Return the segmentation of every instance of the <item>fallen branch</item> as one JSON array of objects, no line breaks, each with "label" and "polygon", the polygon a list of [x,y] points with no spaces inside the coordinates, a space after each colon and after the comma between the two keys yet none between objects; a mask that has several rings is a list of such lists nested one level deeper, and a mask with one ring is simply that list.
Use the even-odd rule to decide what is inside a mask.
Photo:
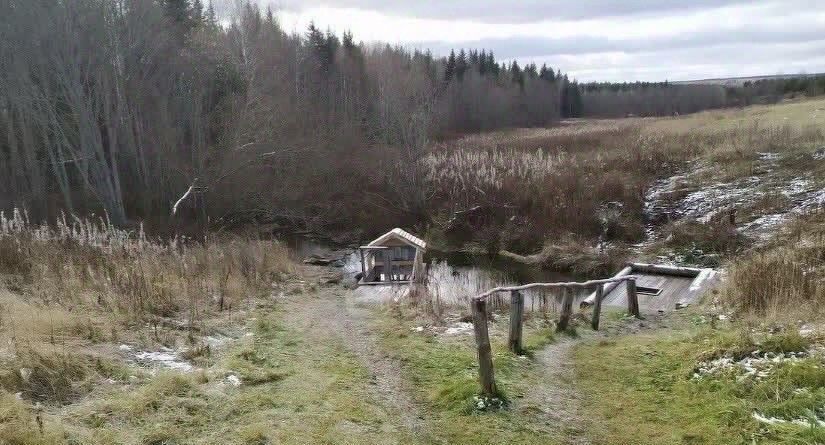
[{"label": "fallen branch", "polygon": [[179,205],[191,195],[197,184],[198,178],[195,179],[184,194],[179,198],[177,202],[173,205],[171,214],[175,217]]}]

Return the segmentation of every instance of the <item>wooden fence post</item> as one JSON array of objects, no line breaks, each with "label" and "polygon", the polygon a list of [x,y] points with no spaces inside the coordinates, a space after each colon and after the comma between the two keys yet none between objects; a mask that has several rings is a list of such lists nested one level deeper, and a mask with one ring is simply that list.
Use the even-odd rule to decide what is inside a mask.
[{"label": "wooden fence post", "polygon": [[573,293],[572,289],[565,287],[563,289],[564,294],[561,312],[558,324],[557,325],[557,332],[561,332],[566,330],[569,324],[570,319],[572,315],[573,297]]},{"label": "wooden fence post", "polygon": [[522,323],[524,308],[524,297],[522,293],[518,291],[511,291],[510,312],[510,326],[508,344],[509,350],[519,355],[522,351]]},{"label": "wooden fence post", "polygon": [[626,282],[626,288],[628,307],[628,312],[637,318],[641,318],[636,285],[636,281],[633,279],[627,279]]},{"label": "wooden fence post", "polygon": [[488,331],[488,320],[486,303],[486,299],[474,299],[472,302],[472,309],[475,338],[478,351],[479,371],[479,377],[483,396],[497,396],[497,391],[495,381],[490,341]]},{"label": "wooden fence post", "polygon": [[595,298],[592,313],[591,325],[594,331],[599,329],[599,322],[603,296],[603,292],[604,286],[600,284],[596,288]]}]

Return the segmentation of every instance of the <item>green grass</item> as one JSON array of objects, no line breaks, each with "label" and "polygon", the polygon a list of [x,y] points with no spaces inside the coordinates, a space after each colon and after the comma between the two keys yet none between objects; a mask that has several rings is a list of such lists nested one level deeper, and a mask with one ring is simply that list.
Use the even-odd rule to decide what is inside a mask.
[{"label": "green grass", "polygon": [[[254,325],[253,336],[245,337],[223,354],[215,367],[207,371],[188,374],[161,373],[142,384],[115,387],[95,394],[83,402],[66,407],[60,415],[67,436],[80,443],[195,444],[242,444],[411,443],[411,435],[392,421],[393,415],[376,404],[369,391],[370,377],[359,361],[335,338],[318,339],[310,327],[289,327],[282,322],[285,311],[260,313]],[[221,382],[230,374],[239,376],[243,383],[238,389]]]},{"label": "green grass", "polygon": [[603,431],[601,435],[593,437],[597,443],[680,444],[795,443],[802,444],[825,443],[825,429],[787,425],[771,426],[752,419],[753,412],[785,419],[807,418],[810,412],[825,406],[825,368],[819,359],[806,359],[796,363],[781,365],[764,380],[742,379],[728,374],[696,380],[691,378],[698,361],[726,355],[738,357],[756,349],[776,351],[798,351],[808,345],[796,333],[765,338],[757,344],[750,337],[735,330],[717,330],[698,328],[697,330],[622,337],[616,340],[580,345],[575,352],[577,383],[586,396],[586,410],[598,419]]},{"label": "green grass", "polygon": [[[555,439],[535,423],[535,418],[510,406],[500,410],[480,411],[474,409],[473,399],[479,392],[477,360],[472,335],[464,335],[438,338],[430,332],[414,332],[415,320],[376,310],[376,326],[381,335],[383,349],[403,362],[403,375],[417,391],[415,395],[424,407],[436,440],[441,443],[460,444],[553,444]],[[523,396],[532,383],[541,378],[540,370],[530,357],[531,353],[554,340],[551,330],[525,324],[525,357],[519,357],[508,352],[502,330],[491,324],[491,336],[496,382],[502,399],[513,401]]]}]

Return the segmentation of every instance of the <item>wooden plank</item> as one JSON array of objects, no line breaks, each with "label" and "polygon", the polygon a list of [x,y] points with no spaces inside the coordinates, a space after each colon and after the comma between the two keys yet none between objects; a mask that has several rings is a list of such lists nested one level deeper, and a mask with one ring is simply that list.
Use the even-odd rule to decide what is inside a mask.
[{"label": "wooden plank", "polygon": [[595,292],[595,296],[593,308],[592,312],[591,325],[594,331],[599,329],[600,314],[602,305],[602,301],[604,296],[604,285],[598,285]]},{"label": "wooden plank", "polygon": [[564,296],[561,311],[560,317],[557,326],[557,332],[561,332],[566,330],[568,328],[571,316],[572,316],[573,296],[573,288],[563,288]]},{"label": "wooden plank", "polygon": [[522,293],[518,291],[511,291],[510,312],[510,326],[508,343],[508,347],[510,351],[517,354],[521,353],[523,349],[522,344],[523,319],[524,307],[524,297]]},{"label": "wooden plank", "polygon": [[383,257],[384,267],[385,281],[393,281],[392,268],[391,251],[383,251],[384,259]]},{"label": "wooden plank", "polygon": [[499,292],[505,292],[526,290],[536,288],[559,288],[580,289],[591,288],[599,284],[618,283],[630,280],[636,280],[635,276],[629,275],[627,276],[617,276],[612,278],[596,280],[591,280],[583,282],[568,282],[546,283],[534,283],[517,286],[507,286],[494,288],[476,296],[472,299],[483,299]]},{"label": "wooden plank", "polygon": [[629,313],[637,318],[641,318],[635,279],[626,281],[628,308]]},{"label": "wooden plank", "polygon": [[684,267],[661,265],[641,263],[631,263],[630,266],[634,272],[641,272],[645,273],[669,275],[694,278],[701,273],[701,269],[697,268]]},{"label": "wooden plank", "polygon": [[[609,294],[619,285],[621,281],[614,281],[607,284],[603,290],[603,295],[605,296]],[[629,265],[615,275],[614,275],[613,279],[618,278],[631,276],[632,269]],[[596,296],[594,291],[594,293],[592,293],[580,303],[580,307],[586,307],[592,305],[594,300]]]},{"label": "wooden plank", "polygon": [[471,301],[472,309],[475,339],[478,351],[479,371],[479,377],[481,388],[481,393],[486,396],[497,396],[497,390],[494,377],[494,373],[491,349],[488,330],[487,309],[487,302],[483,299],[478,299]]}]

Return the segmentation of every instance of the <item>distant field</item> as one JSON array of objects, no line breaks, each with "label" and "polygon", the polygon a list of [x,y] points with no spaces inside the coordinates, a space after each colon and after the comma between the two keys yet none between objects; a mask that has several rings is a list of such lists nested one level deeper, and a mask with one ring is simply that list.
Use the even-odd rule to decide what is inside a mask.
[{"label": "distant field", "polygon": [[812,74],[788,74],[768,75],[743,77],[721,78],[714,78],[683,81],[675,81],[670,83],[677,84],[687,85],[694,84],[707,84],[729,86],[740,86],[747,82],[753,82],[763,80],[775,80],[810,77],[822,75],[824,73],[816,73]]}]

